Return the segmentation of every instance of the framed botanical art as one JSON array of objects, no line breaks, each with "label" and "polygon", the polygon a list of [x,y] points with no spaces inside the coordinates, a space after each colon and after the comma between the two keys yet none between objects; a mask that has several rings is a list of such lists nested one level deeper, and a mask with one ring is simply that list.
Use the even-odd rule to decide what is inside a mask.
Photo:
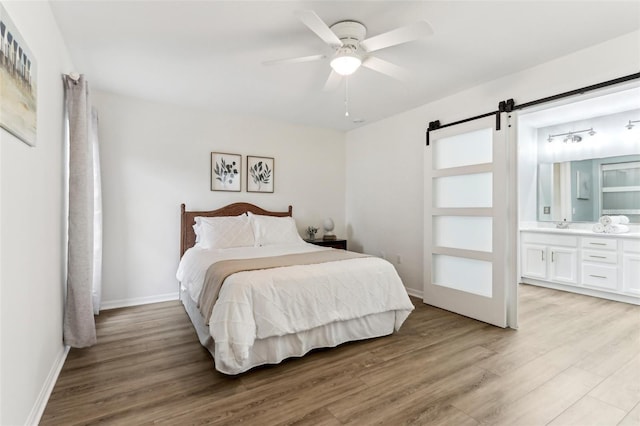
[{"label": "framed botanical art", "polygon": [[0,3],[0,94],[0,127],[18,138],[30,146],[36,146],[37,124],[37,69],[35,57]]},{"label": "framed botanical art", "polygon": [[241,155],[215,152],[211,152],[211,191],[241,191]]},{"label": "framed botanical art", "polygon": [[247,184],[247,192],[253,192],[274,193],[274,158],[267,157],[247,156],[247,176],[246,180]]}]

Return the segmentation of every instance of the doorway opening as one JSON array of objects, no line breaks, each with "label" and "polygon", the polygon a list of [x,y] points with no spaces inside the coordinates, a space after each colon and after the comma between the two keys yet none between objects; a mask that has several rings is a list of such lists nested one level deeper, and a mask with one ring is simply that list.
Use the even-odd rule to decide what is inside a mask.
[{"label": "doorway opening", "polygon": [[[640,304],[640,285],[636,284],[640,263],[640,242],[630,236],[640,231],[640,127],[633,122],[640,119],[640,82],[634,81],[605,88],[582,95],[537,106],[518,112],[517,119],[518,163],[518,202],[519,254],[518,275],[521,283],[529,284],[635,304]],[[606,217],[612,217],[615,227],[605,228]]]}]

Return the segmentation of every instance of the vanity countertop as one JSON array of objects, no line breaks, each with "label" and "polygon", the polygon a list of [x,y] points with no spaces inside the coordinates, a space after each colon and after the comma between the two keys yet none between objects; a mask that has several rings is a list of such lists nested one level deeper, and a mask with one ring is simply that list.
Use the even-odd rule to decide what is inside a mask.
[{"label": "vanity countertop", "polygon": [[519,230],[522,232],[528,232],[551,233],[555,234],[578,235],[588,236],[605,237],[625,238],[634,239],[640,239],[640,232],[631,232],[618,234],[610,233],[596,233],[589,229],[579,228],[568,228],[564,229],[552,227],[523,227]]}]

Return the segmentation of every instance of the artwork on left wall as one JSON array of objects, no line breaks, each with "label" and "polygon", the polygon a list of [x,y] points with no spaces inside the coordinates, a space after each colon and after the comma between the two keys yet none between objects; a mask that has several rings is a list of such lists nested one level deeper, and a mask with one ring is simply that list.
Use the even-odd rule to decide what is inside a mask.
[{"label": "artwork on left wall", "polygon": [[212,152],[211,155],[211,191],[241,191],[241,155],[235,154]]},{"label": "artwork on left wall", "polygon": [[37,128],[37,67],[35,58],[25,41],[9,17],[4,7],[0,3],[0,94],[0,126],[10,133],[31,146],[36,146]]}]

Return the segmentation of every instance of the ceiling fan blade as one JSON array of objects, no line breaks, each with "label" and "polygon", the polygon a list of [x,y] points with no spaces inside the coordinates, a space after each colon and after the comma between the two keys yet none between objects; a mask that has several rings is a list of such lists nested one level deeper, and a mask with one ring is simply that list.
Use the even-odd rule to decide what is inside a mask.
[{"label": "ceiling fan blade", "polygon": [[323,89],[323,91],[327,91],[326,92],[335,90],[340,83],[342,78],[342,76],[334,71],[332,70],[327,80]]},{"label": "ceiling fan blade", "polygon": [[387,61],[380,59],[376,57],[370,56],[365,59],[362,63],[362,66],[366,67],[375,71],[386,75],[403,82],[409,80],[409,72],[405,69]]},{"label": "ceiling fan blade", "polygon": [[318,54],[320,55],[315,55],[300,57],[282,59],[270,60],[261,62],[264,65],[274,65],[292,63],[298,63],[314,61],[319,60],[326,58],[326,55]]},{"label": "ceiling fan blade", "polygon": [[317,35],[326,43],[332,47],[336,48],[342,46],[342,42],[320,17],[312,10],[299,10],[294,12],[298,19]]},{"label": "ceiling fan blade", "polygon": [[425,21],[418,21],[418,22],[392,30],[382,34],[364,40],[359,44],[366,52],[371,52],[408,42],[431,35],[433,31],[430,25]]}]

